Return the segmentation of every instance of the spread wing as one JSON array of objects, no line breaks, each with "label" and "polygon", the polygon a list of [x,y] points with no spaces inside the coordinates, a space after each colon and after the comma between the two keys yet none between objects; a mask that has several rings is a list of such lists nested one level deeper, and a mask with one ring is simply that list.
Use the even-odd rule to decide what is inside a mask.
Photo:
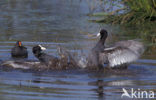
[{"label": "spread wing", "polygon": [[100,62],[104,64],[104,63],[108,63],[110,67],[114,67],[122,64],[129,63],[130,63],[138,59],[138,55],[134,52],[131,50],[127,48],[121,47],[114,47],[112,48],[108,48],[104,49],[104,50],[103,52],[99,54]]},{"label": "spread wing", "polygon": [[125,47],[131,50],[137,54],[139,57],[142,53],[143,54],[145,48],[144,47],[143,43],[142,43],[138,41],[132,40],[128,40],[126,41],[121,41],[116,43],[115,46],[120,46]]}]

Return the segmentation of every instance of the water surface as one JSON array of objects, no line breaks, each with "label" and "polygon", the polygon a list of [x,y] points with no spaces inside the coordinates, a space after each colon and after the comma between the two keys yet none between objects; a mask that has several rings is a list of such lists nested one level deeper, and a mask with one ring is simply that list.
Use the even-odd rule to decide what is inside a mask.
[{"label": "water surface", "polygon": [[[138,38],[138,37],[123,35],[122,36],[115,34],[119,32],[124,33],[131,33],[131,28],[127,29],[114,25],[110,25],[93,23],[88,21],[92,18],[86,15],[92,12],[92,4],[87,0],[21,0],[2,0],[0,3],[0,58],[2,61],[11,59],[10,54],[10,50],[13,46],[17,40],[21,40],[28,49],[29,53],[29,59],[33,59],[37,60],[32,54],[31,50],[34,45],[41,44],[47,47],[48,50],[46,52],[50,54],[56,55],[56,47],[60,45],[68,49],[73,52],[81,52],[81,48],[87,54],[88,50],[97,42],[97,38],[91,36],[98,32],[100,28],[106,28],[110,34],[107,42],[110,43],[123,39],[123,40],[132,39]],[[147,48],[148,50],[144,54],[141,59],[134,63],[129,66],[128,70],[121,71],[113,73],[108,72],[102,73],[94,72],[90,72],[82,70],[53,71],[39,72],[34,72],[26,70],[21,70],[17,69],[11,70],[0,70],[0,99],[3,100],[13,100],[11,99],[20,100],[49,100],[53,99],[60,100],[72,100],[101,100],[105,99],[108,100],[121,99],[121,94],[123,93],[122,88],[131,89],[131,88],[145,90],[149,91],[151,90],[155,91],[156,87],[156,55],[153,48]],[[100,3],[100,0],[96,1]],[[98,11],[102,9],[97,9]]]}]

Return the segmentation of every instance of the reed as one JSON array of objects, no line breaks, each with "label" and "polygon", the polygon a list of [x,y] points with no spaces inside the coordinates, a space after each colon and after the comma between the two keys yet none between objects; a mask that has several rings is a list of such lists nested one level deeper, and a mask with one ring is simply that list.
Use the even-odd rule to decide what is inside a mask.
[{"label": "reed", "polygon": [[[98,15],[102,16],[102,19],[98,20],[95,21],[98,22],[103,22],[108,23],[106,22],[110,23],[110,22],[114,24],[118,23],[121,24],[140,24],[144,23],[148,21],[156,21],[156,0],[121,0],[121,3],[125,5],[125,7],[120,9],[118,9],[107,14],[106,13],[102,13],[94,14],[94,16],[98,16]],[[124,13],[117,13],[121,11]]]}]

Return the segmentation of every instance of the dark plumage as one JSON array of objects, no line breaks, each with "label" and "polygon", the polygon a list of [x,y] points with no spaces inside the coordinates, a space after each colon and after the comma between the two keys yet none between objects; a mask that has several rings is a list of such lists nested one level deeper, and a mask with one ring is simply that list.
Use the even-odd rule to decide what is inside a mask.
[{"label": "dark plumage", "polygon": [[17,41],[15,46],[12,48],[11,52],[11,56],[15,58],[27,58],[28,57],[28,53],[27,48],[22,45],[21,41]]},{"label": "dark plumage", "polygon": [[19,59],[12,61],[5,61],[1,63],[1,66],[5,66],[2,68],[7,68],[24,69],[28,69],[26,70],[30,69],[36,71],[53,70],[57,70],[72,69],[79,68],[76,65],[76,64],[70,53],[67,51],[63,51],[62,49],[58,50],[61,52],[59,52],[60,54],[60,58],[54,57],[56,56],[48,55],[42,51],[47,49],[41,46],[42,45],[38,45],[32,48],[34,49],[32,49],[34,56],[40,60],[38,61],[26,60],[26,61],[23,59]]},{"label": "dark plumage", "polygon": [[102,33],[106,34],[101,36],[99,41],[98,42],[95,46],[95,47],[92,48],[90,53],[89,54],[88,58],[88,62],[86,66],[88,67],[86,68],[93,69],[99,69],[100,67],[100,70],[103,66],[103,65],[99,63],[99,53],[103,51],[105,47],[104,44],[107,37],[107,31],[103,29],[99,32]]},{"label": "dark plumage", "polygon": [[116,42],[113,46],[109,47],[105,47],[105,41],[108,35],[106,30],[104,29],[102,29],[98,35],[99,37],[100,35],[100,39],[94,48],[92,49],[90,54],[89,55],[88,61],[87,68],[102,68],[104,64],[108,64],[109,67],[114,68],[126,68],[126,65],[137,60],[141,55],[144,51],[144,47],[142,43],[137,41],[131,40]]},{"label": "dark plumage", "polygon": [[42,45],[38,45],[34,47],[33,47],[32,51],[36,58],[38,58],[40,62],[41,62],[47,65],[48,66],[53,66],[54,67],[58,64],[59,60],[58,58],[51,55],[49,55],[41,51],[46,50],[46,48],[41,46]]},{"label": "dark plumage", "polygon": [[73,67],[75,67],[68,59],[67,55],[62,55],[62,57],[60,58],[58,58],[52,55],[49,55],[43,52],[43,50],[47,49],[41,46],[42,45],[38,45],[34,47],[33,46],[32,52],[33,50],[33,54],[36,55],[34,56],[38,58],[40,62],[44,63],[49,69],[67,69]]}]

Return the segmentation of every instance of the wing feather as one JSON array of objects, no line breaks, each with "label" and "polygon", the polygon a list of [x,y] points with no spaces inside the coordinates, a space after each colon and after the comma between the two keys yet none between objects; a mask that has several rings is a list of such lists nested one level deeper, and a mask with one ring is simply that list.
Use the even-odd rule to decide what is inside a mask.
[{"label": "wing feather", "polygon": [[104,64],[105,63],[107,62],[108,63],[110,67],[114,67],[122,64],[129,63],[130,63],[138,59],[138,55],[134,52],[131,50],[127,48],[121,47],[115,47],[111,48],[106,48],[101,54],[100,52],[99,59],[100,57],[100,62]]}]

